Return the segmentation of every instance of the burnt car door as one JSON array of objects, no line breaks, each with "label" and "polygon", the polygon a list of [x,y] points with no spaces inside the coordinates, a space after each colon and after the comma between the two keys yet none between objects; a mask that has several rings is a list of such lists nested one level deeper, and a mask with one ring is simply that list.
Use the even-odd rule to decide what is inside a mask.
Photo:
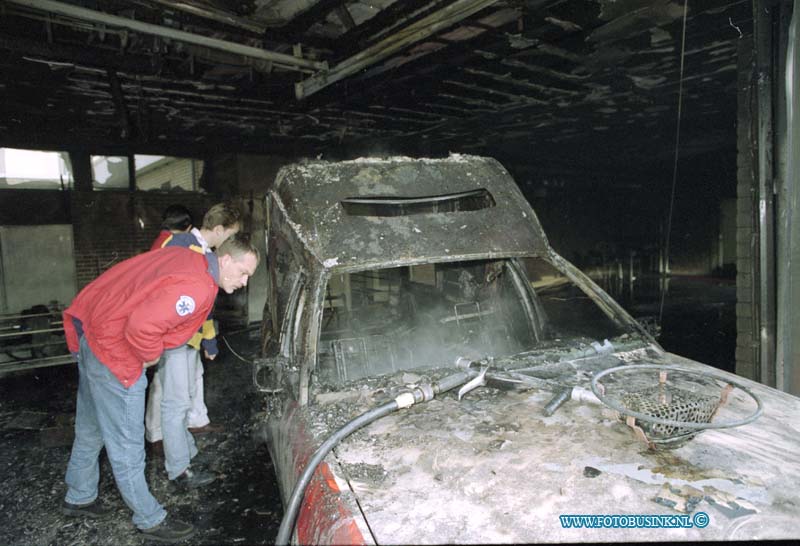
[{"label": "burnt car door", "polygon": [[265,316],[276,316],[280,307],[284,308],[280,320],[271,319],[262,325],[262,357],[256,363],[254,370],[254,383],[260,391],[270,393],[286,392],[297,398],[299,377],[298,373],[300,360],[302,360],[299,340],[304,335],[299,323],[305,309],[306,274],[300,270],[293,278],[285,305],[268,301],[264,311]]}]

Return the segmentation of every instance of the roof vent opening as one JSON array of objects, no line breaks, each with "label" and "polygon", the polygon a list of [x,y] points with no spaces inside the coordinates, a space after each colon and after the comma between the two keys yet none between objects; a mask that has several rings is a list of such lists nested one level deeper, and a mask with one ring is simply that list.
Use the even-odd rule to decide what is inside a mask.
[{"label": "roof vent opening", "polygon": [[383,217],[406,216],[429,213],[446,213],[487,209],[495,206],[495,201],[491,194],[485,189],[472,190],[472,191],[434,196],[412,197],[354,197],[345,199],[340,202],[346,213],[352,216],[372,216]]}]

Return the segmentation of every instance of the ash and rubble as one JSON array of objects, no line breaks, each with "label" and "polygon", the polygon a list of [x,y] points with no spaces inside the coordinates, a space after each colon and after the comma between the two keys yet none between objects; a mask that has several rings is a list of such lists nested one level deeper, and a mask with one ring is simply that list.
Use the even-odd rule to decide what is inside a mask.
[{"label": "ash and rubble", "polygon": [[[4,485],[0,494],[0,544],[94,544],[139,545],[144,543],[131,522],[131,513],[120,497],[105,452],[101,454],[100,499],[114,511],[108,519],[96,521],[64,517],[60,510],[66,489],[64,477],[71,448],[78,378],[75,364],[0,376],[0,464]],[[202,489],[187,493],[178,493],[167,479],[162,458],[154,457],[148,449],[146,456],[146,478],[152,492],[172,516],[191,522],[199,529],[190,542],[194,544],[273,544],[282,515],[280,495],[267,449],[255,435],[255,417],[263,401],[251,388],[251,368],[223,349],[219,358],[205,365],[206,402],[212,423],[223,425],[225,432],[195,436],[200,453],[193,463],[218,473],[217,481]],[[246,333],[227,338],[239,354],[250,355],[258,345]]]},{"label": "ash and rubble", "polygon": [[[607,499],[610,491],[621,513],[688,514],[702,509],[713,517],[710,528],[691,531],[695,540],[722,536],[741,517],[765,511],[773,514],[782,534],[789,532],[787,514],[795,509],[771,511],[773,488],[785,489],[780,477],[763,473],[764,449],[750,450],[765,433],[760,427],[741,427],[727,432],[709,431],[672,452],[647,450],[614,413],[600,406],[570,402],[549,418],[541,413],[552,393],[543,388],[505,390],[484,385],[459,400],[454,391],[391,415],[359,430],[341,442],[329,460],[347,479],[378,543],[420,543],[419,536],[435,537],[443,543],[491,543],[528,542],[531,537],[547,537],[555,542],[574,541],[576,536],[558,526],[555,513],[593,513],[599,499]],[[369,406],[386,401],[390,396],[423,382],[433,382],[454,370],[426,371],[426,375],[400,374],[362,382],[350,391],[326,392],[330,399],[312,409],[315,419],[335,428]],[[625,530],[625,540],[652,540],[651,531]],[[580,540],[597,541],[609,536],[598,530],[586,530]],[[684,531],[666,531],[669,540],[685,540]],[[731,449],[737,449],[737,458],[730,458]]]}]

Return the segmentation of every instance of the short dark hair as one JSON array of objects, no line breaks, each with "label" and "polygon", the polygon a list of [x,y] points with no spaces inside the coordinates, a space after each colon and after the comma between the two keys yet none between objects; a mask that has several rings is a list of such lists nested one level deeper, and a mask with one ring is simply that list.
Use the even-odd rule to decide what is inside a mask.
[{"label": "short dark hair", "polygon": [[165,209],[162,216],[162,229],[173,231],[185,231],[194,225],[194,224],[191,212],[185,207],[179,204],[172,204]]},{"label": "short dark hair", "polygon": [[226,229],[233,227],[236,224],[241,224],[242,213],[240,209],[232,203],[228,202],[214,204],[206,213],[203,219],[202,228],[209,230],[213,230],[217,226],[221,226]]},{"label": "short dark hair", "polygon": [[217,256],[229,255],[236,260],[249,253],[254,254],[258,263],[260,263],[260,253],[257,247],[253,245],[249,234],[240,232],[229,237],[217,248],[216,252]]}]

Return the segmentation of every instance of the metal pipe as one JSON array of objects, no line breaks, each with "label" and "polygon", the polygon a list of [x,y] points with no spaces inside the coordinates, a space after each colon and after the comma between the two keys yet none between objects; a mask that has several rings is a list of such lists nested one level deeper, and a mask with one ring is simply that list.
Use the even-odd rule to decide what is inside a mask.
[{"label": "metal pipe", "polygon": [[42,313],[29,314],[7,315],[0,315],[0,321],[24,318],[29,318],[47,316],[61,316],[62,312],[58,311]]},{"label": "metal pipe", "polygon": [[459,0],[426,17],[425,17],[392,35],[345,60],[330,69],[314,75],[302,81],[295,84],[295,94],[298,99],[303,99],[336,82],[359,71],[363,68],[386,58],[396,52],[462,20],[495,3],[498,0]]},{"label": "metal pipe", "polygon": [[55,366],[75,363],[75,358],[70,355],[58,355],[58,356],[38,358],[19,361],[0,362],[0,373],[28,370],[38,368]]},{"label": "metal pipe", "polygon": [[134,31],[210,48],[264,61],[272,62],[285,67],[312,70],[327,70],[328,66],[327,62],[314,61],[290,55],[269,51],[233,42],[226,41],[195,34],[100,12],[52,0],[7,0],[9,3],[111,26],[124,28]]},{"label": "metal pipe", "polygon": [[572,393],[572,387],[568,387],[557,393],[546,405],[543,411],[543,414],[548,417],[553,415],[564,403],[571,399]]},{"label": "metal pipe", "polygon": [[773,27],[772,10],[765,11],[759,3],[754,3],[754,37],[756,57],[757,89],[757,131],[758,211],[757,229],[758,241],[758,260],[755,265],[758,290],[758,298],[755,304],[757,315],[756,331],[759,349],[758,358],[758,375],[755,379],[766,385],[776,386],[775,364],[776,268],[774,251],[775,247],[775,231],[773,133],[773,67],[772,63],[773,47]]},{"label": "metal pipe", "polygon": [[4,253],[3,250],[4,228],[0,228],[0,279],[3,279],[3,282],[0,282],[0,310],[6,311],[8,307],[8,300],[5,280],[6,276],[3,257]]},{"label": "metal pipe", "polygon": [[24,335],[28,335],[41,333],[56,332],[63,332],[63,328],[53,328],[49,329],[29,330],[21,330],[16,332],[10,333],[6,333],[0,334],[0,338],[11,337],[19,337]]}]

